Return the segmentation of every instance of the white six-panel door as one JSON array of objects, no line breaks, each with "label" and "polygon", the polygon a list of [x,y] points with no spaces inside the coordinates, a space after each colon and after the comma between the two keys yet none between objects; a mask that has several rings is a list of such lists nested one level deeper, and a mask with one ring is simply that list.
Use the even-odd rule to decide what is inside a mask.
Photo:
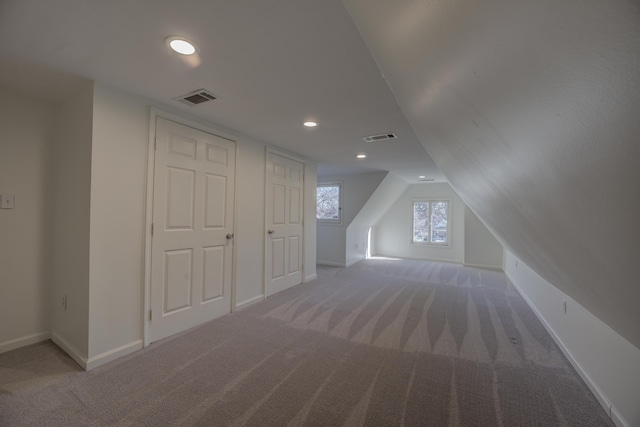
[{"label": "white six-panel door", "polygon": [[304,163],[267,151],[266,165],[266,226],[267,232],[265,250],[265,295],[269,296],[295,285],[302,283],[303,275],[302,269],[303,239],[303,213]]},{"label": "white six-panel door", "polygon": [[153,193],[153,222],[151,258],[151,307],[150,342],[155,341],[230,312],[231,300],[234,183],[235,171],[235,142],[158,117],[156,127],[156,139]]}]

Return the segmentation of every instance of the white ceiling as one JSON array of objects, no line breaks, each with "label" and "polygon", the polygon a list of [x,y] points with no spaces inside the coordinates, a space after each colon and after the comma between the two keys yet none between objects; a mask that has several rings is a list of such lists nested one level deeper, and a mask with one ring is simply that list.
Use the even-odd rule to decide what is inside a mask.
[{"label": "white ceiling", "polygon": [[[0,84],[45,99],[58,99],[71,90],[75,81],[73,76],[94,80],[171,106],[242,134],[317,160],[321,175],[358,173],[384,170],[393,172],[409,182],[418,182],[418,175],[425,175],[437,182],[445,179],[419,141],[401,111],[341,1],[337,0],[220,0],[216,1],[98,0],[4,0],[0,5]],[[187,59],[170,51],[163,40],[169,35],[181,35],[195,41],[199,48],[197,56]],[[200,88],[208,89],[220,98],[216,101],[194,107],[185,106],[172,99]],[[399,139],[365,144],[363,136],[394,131]],[[311,129],[301,126],[304,120],[318,121],[319,127]],[[364,161],[354,158],[361,151],[369,156]]]},{"label": "white ceiling", "polygon": [[640,5],[637,1],[531,0],[344,0],[405,115],[433,159],[446,175],[451,185],[505,247],[534,270],[640,349],[640,228],[638,221],[640,198]]}]

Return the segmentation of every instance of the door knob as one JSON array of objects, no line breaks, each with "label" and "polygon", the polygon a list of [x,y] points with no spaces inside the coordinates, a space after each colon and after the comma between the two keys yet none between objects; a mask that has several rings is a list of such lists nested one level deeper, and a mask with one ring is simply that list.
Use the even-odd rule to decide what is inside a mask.
[{"label": "door knob", "polygon": [[274,230],[268,230],[268,234],[270,235],[274,234]]},{"label": "door knob", "polygon": [[229,240],[233,239],[234,237],[234,233],[229,233],[227,234],[226,235],[226,239]]}]

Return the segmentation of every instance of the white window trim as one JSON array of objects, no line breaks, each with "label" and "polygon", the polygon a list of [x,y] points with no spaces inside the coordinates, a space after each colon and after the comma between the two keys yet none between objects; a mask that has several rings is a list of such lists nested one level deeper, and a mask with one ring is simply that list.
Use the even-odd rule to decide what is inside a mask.
[{"label": "white window trim", "polygon": [[[412,199],[410,207],[410,244],[420,246],[447,247],[451,247],[452,237],[452,204],[451,199],[443,198],[419,198],[417,199]],[[447,202],[447,243],[431,242],[418,242],[414,241],[414,204],[417,202],[428,202],[431,210],[431,204],[439,202]],[[431,235],[431,228],[430,230],[429,229]]]},{"label": "white window trim", "polygon": [[[339,189],[339,209],[338,207],[339,217],[336,219],[317,219],[317,206],[316,209],[316,218],[317,224],[322,225],[342,225],[343,211],[342,212],[343,202],[343,183],[340,181],[336,181],[334,182],[318,182],[316,187],[331,186],[337,186]],[[317,202],[317,192],[316,194],[316,204]]]}]

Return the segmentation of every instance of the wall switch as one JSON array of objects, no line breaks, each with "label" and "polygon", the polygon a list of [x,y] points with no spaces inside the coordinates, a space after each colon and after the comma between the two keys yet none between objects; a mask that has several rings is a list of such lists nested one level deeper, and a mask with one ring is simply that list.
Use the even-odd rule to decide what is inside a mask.
[{"label": "wall switch", "polygon": [[0,197],[0,208],[5,209],[14,209],[15,205],[15,195],[9,194],[2,194]]},{"label": "wall switch", "polygon": [[565,300],[563,300],[563,309],[565,315],[567,312],[567,301]]}]

